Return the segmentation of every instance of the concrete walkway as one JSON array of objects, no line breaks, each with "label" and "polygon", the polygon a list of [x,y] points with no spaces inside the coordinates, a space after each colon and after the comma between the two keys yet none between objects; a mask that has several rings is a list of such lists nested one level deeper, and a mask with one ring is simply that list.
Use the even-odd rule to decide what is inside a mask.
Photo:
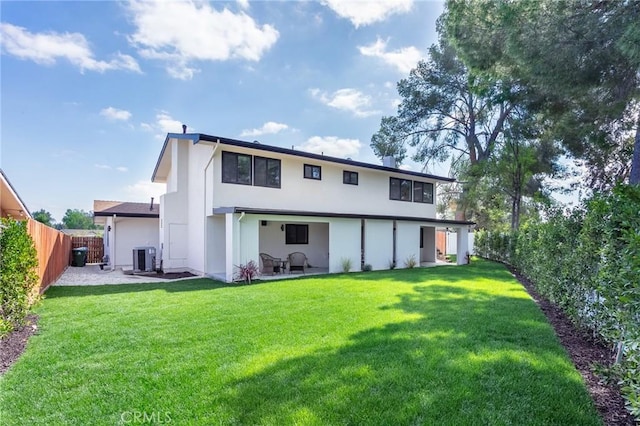
[{"label": "concrete walkway", "polygon": [[139,275],[128,275],[124,274],[122,269],[117,269],[113,271],[106,269],[102,271],[98,265],[87,265],[83,267],[77,267],[69,266],[59,279],[52,285],[57,286],[101,285],[120,284],[161,283],[173,282],[184,279],[203,278],[201,277],[194,277],[168,280],[149,276]]}]

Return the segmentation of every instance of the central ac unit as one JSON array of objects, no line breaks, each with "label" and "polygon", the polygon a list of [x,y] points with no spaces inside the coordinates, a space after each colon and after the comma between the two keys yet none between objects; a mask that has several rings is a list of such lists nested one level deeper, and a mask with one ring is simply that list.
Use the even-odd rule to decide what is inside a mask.
[{"label": "central ac unit", "polygon": [[153,247],[135,247],[133,250],[133,268],[134,272],[151,272],[155,271],[156,255],[156,249]]}]

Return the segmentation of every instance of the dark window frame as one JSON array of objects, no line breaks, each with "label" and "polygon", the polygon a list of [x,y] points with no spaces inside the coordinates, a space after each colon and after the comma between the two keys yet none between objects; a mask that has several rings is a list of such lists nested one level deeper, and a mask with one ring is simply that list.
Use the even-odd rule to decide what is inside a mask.
[{"label": "dark window frame", "polygon": [[285,245],[309,245],[309,224],[285,224]]},{"label": "dark window frame", "polygon": [[[389,186],[389,199],[397,201],[411,202],[413,193],[413,181],[406,179],[400,178],[390,177]],[[402,189],[403,183],[408,183],[409,187],[407,193],[409,198],[403,198]],[[393,183],[397,181],[398,192],[396,196],[394,193],[394,187]]]},{"label": "dark window frame", "polygon": [[[281,160],[277,159],[259,156],[254,156],[253,161],[253,185],[256,186],[272,188],[281,188],[281,181],[282,171]],[[269,179],[269,168],[270,162],[277,162],[278,171],[278,175],[277,184],[270,184]],[[257,172],[257,162],[265,160],[265,169],[264,184],[262,181],[262,177],[260,177],[260,183],[258,183],[259,176]]]},{"label": "dark window frame", "polygon": [[[413,181],[413,202],[429,204],[434,204],[434,187],[433,183],[427,182]],[[430,194],[430,199],[425,200],[425,188],[430,186],[431,189]],[[419,191],[418,188],[423,188]],[[417,196],[419,193],[419,197]]]},{"label": "dark window frame", "polygon": [[[228,183],[244,185],[252,185],[253,179],[253,159],[251,155],[247,154],[240,153],[227,151],[222,151],[222,183]],[[249,176],[249,181],[245,182],[240,179],[239,158],[245,158],[248,157],[249,161],[249,166],[248,170]],[[230,179],[225,172],[229,161],[235,162],[235,178]]]},{"label": "dark window frame", "polygon": [[[343,173],[343,184],[356,185],[360,184],[359,183],[359,176],[358,172],[356,172],[344,170]],[[353,178],[355,175],[355,183]]]},{"label": "dark window frame", "polygon": [[[322,177],[321,166],[308,164],[304,164],[303,169],[303,177],[307,179],[318,180],[322,180]],[[318,169],[318,175],[314,177],[314,169]],[[309,171],[309,173],[306,172]]]}]

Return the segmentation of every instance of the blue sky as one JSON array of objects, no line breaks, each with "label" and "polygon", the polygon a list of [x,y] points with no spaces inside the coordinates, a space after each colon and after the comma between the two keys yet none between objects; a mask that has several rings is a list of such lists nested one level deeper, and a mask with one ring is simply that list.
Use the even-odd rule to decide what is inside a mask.
[{"label": "blue sky", "polygon": [[[396,85],[436,41],[435,21],[443,9],[443,2],[402,0],[390,2],[328,1],[316,2],[141,2],[135,1],[33,2],[29,1],[1,2],[1,138],[0,165],[32,212],[44,208],[59,222],[67,208],[91,210],[94,199],[145,201],[164,192],[162,186],[152,184],[149,180],[167,132],[181,132],[181,123],[188,124],[188,131],[241,139],[378,163],[368,144],[383,115],[394,115],[399,98]],[[407,167],[421,168],[409,162]]]}]

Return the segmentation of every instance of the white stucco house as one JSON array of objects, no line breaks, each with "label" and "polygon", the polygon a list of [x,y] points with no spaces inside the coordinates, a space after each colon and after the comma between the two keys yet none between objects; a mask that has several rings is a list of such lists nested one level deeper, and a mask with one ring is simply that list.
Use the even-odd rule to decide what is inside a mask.
[{"label": "white stucco house", "polygon": [[166,183],[166,193],[160,197],[159,258],[165,271],[187,270],[232,282],[236,266],[252,261],[260,262],[260,252],[285,259],[290,252],[304,252],[312,266],[331,272],[341,272],[343,259],[350,259],[355,271],[367,263],[375,270],[388,269],[393,262],[401,269],[405,260],[413,256],[418,262],[434,262],[436,258],[436,226],[456,230],[458,262],[465,263],[468,249],[468,232],[473,222],[436,219],[435,198],[438,183],[449,183],[454,179],[278,147],[202,134],[170,133],[166,138],[152,176],[152,182]]},{"label": "white stucco house", "polygon": [[160,206],[152,201],[148,203],[94,200],[94,223],[104,227],[103,242],[107,268],[114,269],[118,268],[127,269],[133,269],[133,248],[145,246],[159,248],[159,236],[158,232],[160,219]]}]

